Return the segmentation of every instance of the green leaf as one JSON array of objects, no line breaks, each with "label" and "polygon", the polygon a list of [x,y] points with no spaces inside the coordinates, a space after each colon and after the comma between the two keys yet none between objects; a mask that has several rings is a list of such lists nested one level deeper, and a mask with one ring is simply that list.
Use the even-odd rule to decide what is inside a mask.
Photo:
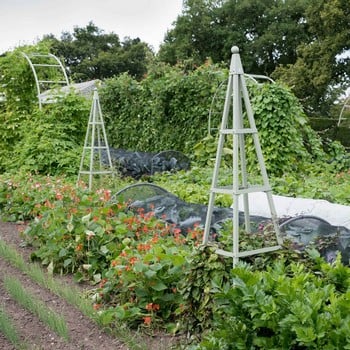
[{"label": "green leaf", "polygon": [[107,310],[107,311],[102,312],[99,317],[99,321],[100,321],[103,326],[104,324],[104,326],[109,324],[112,323],[113,320],[115,315],[118,313],[111,310]]},{"label": "green leaf", "polygon": [[71,264],[72,260],[71,258],[67,258],[69,259],[65,259],[63,265],[65,268]]},{"label": "green leaf", "polygon": [[151,288],[157,291],[161,291],[167,289],[167,287],[164,283],[159,280],[156,280],[155,282],[151,284]]},{"label": "green leaf", "polygon": [[106,245],[102,245],[104,246],[101,246],[100,251],[100,252],[105,255],[110,252],[109,251],[109,250]]},{"label": "green leaf", "polygon": [[312,327],[305,327],[301,326],[299,327],[295,327],[295,331],[297,336],[297,340],[305,344],[309,344],[314,342],[317,337],[316,336]]},{"label": "green leaf", "polygon": [[54,264],[52,260],[47,267],[47,270],[49,275],[53,275],[54,268]]},{"label": "green leaf", "polygon": [[91,217],[91,213],[90,213],[86,215],[81,218],[81,222],[86,224],[87,223],[88,223]]},{"label": "green leaf", "polygon": [[62,248],[59,252],[59,257],[63,257],[67,255],[67,250],[64,248]]},{"label": "green leaf", "polygon": [[186,260],[185,259],[182,255],[177,254],[177,255],[172,256],[172,261],[175,266],[180,266],[184,264]]},{"label": "green leaf", "polygon": [[157,273],[155,271],[148,269],[148,270],[144,272],[146,273],[144,273],[146,277],[150,279],[154,277]]}]

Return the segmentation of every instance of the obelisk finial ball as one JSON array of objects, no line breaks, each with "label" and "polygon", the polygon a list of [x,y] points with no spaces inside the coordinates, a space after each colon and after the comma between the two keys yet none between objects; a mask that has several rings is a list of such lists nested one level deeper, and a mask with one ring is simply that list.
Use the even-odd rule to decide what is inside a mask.
[{"label": "obelisk finial ball", "polygon": [[231,53],[234,54],[239,53],[239,48],[237,46],[233,46],[231,49]]}]

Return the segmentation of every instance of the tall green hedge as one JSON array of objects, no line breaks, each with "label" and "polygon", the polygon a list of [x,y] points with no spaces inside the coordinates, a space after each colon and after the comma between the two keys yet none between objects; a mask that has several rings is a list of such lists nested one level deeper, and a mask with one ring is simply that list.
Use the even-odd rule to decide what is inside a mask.
[{"label": "tall green hedge", "polygon": [[31,114],[23,113],[22,119],[19,118],[19,112],[8,111],[4,113],[0,113],[0,146],[2,149],[0,156],[0,172],[15,172],[21,169],[30,172],[36,172],[44,174],[52,174],[63,173],[71,175],[78,172],[79,166],[89,114],[90,103],[85,98],[73,94],[69,94],[57,103],[46,105],[40,111],[38,107],[34,108]]},{"label": "tall green hedge", "polygon": [[214,65],[205,65],[194,71],[188,72],[182,67],[171,68],[166,66],[157,65],[143,81],[137,82],[125,74],[115,78],[107,80],[100,94],[102,106],[110,143],[113,147],[143,151],[158,151],[170,149],[181,151],[188,154],[192,152],[194,145],[207,134],[208,116],[213,97],[218,86],[225,78],[225,71]]},{"label": "tall green hedge", "polygon": [[[206,64],[192,71],[187,71],[182,67],[156,66],[145,79],[139,82],[126,75],[107,80],[100,95],[110,143],[112,147],[143,151],[160,151],[170,149],[181,151],[191,157],[196,152],[196,161],[201,156],[200,162],[207,165],[207,160],[215,157],[217,130],[221,122],[227,82],[227,70],[211,64]],[[263,150],[269,172],[278,175],[287,172],[300,170],[302,165],[312,162],[318,158],[325,158],[321,140],[311,128],[298,100],[287,88],[277,83],[259,85],[252,83],[249,87],[250,97]],[[256,156],[252,141],[247,140],[248,157],[252,162],[252,169],[257,164],[253,162]],[[207,138],[209,132],[212,137]]]}]

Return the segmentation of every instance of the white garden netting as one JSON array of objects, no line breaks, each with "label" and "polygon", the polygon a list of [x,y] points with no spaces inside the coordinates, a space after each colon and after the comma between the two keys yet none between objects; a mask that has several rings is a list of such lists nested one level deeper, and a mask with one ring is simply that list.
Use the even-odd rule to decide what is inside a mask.
[{"label": "white garden netting", "polygon": [[[319,217],[326,221],[330,224],[336,226],[343,226],[350,230],[350,206],[336,204],[325,200],[302,198],[296,198],[277,195],[272,195],[278,218],[291,217],[295,217],[301,215],[307,215]],[[250,214],[262,216],[270,218],[269,206],[266,197],[266,193],[262,192],[248,193]],[[243,210],[243,199],[240,197],[239,209]]]}]

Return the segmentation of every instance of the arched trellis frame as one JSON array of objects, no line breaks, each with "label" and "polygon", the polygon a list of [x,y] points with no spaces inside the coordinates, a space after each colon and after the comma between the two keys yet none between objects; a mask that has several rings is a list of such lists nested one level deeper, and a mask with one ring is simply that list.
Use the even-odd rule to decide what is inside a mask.
[{"label": "arched trellis frame", "polygon": [[[49,89],[48,87],[65,86],[69,86],[69,82],[67,74],[65,69],[59,58],[52,54],[31,53],[29,54],[22,52],[23,57],[26,59],[34,75],[37,93],[38,103],[41,110],[43,102],[42,96],[42,92]],[[49,69],[53,69],[57,70],[57,79],[53,80],[46,78],[39,73],[40,68],[41,70]]]},{"label": "arched trellis frame", "polygon": [[344,120],[347,119],[343,117],[344,114],[347,109],[350,109],[350,94],[345,100],[339,115],[337,126],[339,127],[343,119]]}]

